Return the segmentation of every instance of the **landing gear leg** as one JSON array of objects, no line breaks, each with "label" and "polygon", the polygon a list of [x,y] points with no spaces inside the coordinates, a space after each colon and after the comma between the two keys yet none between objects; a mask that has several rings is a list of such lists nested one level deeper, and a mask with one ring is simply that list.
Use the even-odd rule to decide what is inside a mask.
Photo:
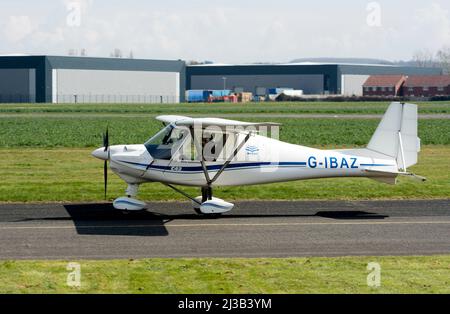
[{"label": "landing gear leg", "polygon": [[212,188],[208,186],[209,187],[202,187],[202,203],[207,201],[208,200],[212,200],[213,194]]},{"label": "landing gear leg", "polygon": [[126,194],[129,198],[133,197],[136,197],[138,193],[139,187],[139,185],[137,184],[128,184],[128,186],[126,190]]},{"label": "landing gear leg", "polygon": [[[202,187],[201,190],[202,194],[201,199],[201,203],[203,203],[205,202],[213,199],[213,191],[212,187],[208,186],[206,187]],[[197,206],[197,204],[194,204],[194,209],[197,214],[213,218],[216,217],[221,216],[221,214],[220,213],[212,214],[207,214],[203,213],[200,209],[200,206]]]},{"label": "landing gear leg", "polygon": [[[211,187],[202,187],[201,190],[202,195],[201,198],[201,203],[203,203],[209,200],[212,200],[212,196],[213,192]],[[204,215],[204,214],[200,209],[200,205],[194,204],[193,203],[195,212],[200,215]],[[199,200],[199,198],[196,199]]]}]

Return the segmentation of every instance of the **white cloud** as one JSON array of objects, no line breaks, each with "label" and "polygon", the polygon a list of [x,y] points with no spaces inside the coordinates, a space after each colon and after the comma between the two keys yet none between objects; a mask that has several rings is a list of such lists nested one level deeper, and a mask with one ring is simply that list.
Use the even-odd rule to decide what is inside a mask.
[{"label": "white cloud", "polygon": [[10,16],[4,28],[3,33],[5,38],[9,41],[14,43],[22,40],[34,31],[35,27],[33,25],[29,16],[24,15],[20,16]]},{"label": "white cloud", "polygon": [[448,10],[442,8],[440,4],[433,2],[429,6],[415,10],[413,28],[415,38],[420,38],[423,43],[430,49],[439,49],[445,44],[450,43],[450,19]]},{"label": "white cloud", "polygon": [[69,8],[72,3],[75,3],[79,5],[83,13],[86,13],[89,8],[91,7],[94,2],[93,0],[62,0],[62,3],[66,6],[64,7]]},{"label": "white cloud", "polygon": [[[366,3],[354,0],[350,0],[344,4],[335,2],[303,4],[293,0],[280,0],[275,4],[262,1],[244,2],[231,0],[227,3],[199,0],[188,4],[177,0],[167,0],[155,3],[133,0],[119,1],[67,0],[47,2],[37,8],[38,4],[30,0],[24,0],[26,7],[12,2],[0,12],[0,21],[5,20],[0,37],[0,50],[49,54],[66,54],[69,49],[85,49],[90,56],[107,56],[115,48],[120,48],[126,56],[131,49],[136,57],[149,58],[210,60],[226,62],[286,61],[302,57],[372,57],[392,59],[409,59],[415,50],[424,49],[436,50],[450,42],[450,31],[449,4],[440,0],[428,3],[416,0],[393,2],[381,1],[382,27],[369,27],[366,23]],[[67,3],[78,2],[82,12],[80,26],[67,26]]]}]

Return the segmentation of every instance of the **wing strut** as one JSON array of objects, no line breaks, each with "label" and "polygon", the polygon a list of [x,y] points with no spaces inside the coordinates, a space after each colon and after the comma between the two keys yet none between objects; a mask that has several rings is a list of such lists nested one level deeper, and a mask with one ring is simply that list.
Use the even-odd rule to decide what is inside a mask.
[{"label": "wing strut", "polygon": [[192,136],[196,149],[197,153],[200,157],[200,161],[206,180],[208,187],[210,187],[220,176],[232,161],[233,159],[248,141],[251,135],[251,131],[250,133],[249,131],[245,138],[228,158],[213,178],[211,179],[205,162],[202,150],[202,148],[196,137],[194,135],[193,130],[191,127],[191,132]]},{"label": "wing strut", "polygon": [[162,183],[177,192],[189,199],[198,204],[201,205],[201,203],[194,198],[192,197],[188,194],[174,186],[170,184],[164,183]]},{"label": "wing strut", "polygon": [[222,166],[221,169],[220,169],[209,183],[209,185],[216,181],[219,178],[222,173],[228,166],[231,162],[232,160],[238,153],[247,142],[249,139],[251,135],[251,132],[249,132],[246,136],[245,138],[236,149],[235,149],[233,153]]},{"label": "wing strut", "polygon": [[200,162],[207,182],[208,184],[209,185],[211,181],[207,168],[204,158],[202,148],[200,144],[197,140],[193,131],[193,128],[191,128],[191,135],[193,139],[197,153],[200,158]]}]

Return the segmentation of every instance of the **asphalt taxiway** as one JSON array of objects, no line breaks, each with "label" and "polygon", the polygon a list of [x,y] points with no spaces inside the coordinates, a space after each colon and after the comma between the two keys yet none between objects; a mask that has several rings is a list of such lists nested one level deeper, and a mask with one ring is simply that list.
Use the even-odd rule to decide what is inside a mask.
[{"label": "asphalt taxiway", "polygon": [[149,203],[147,212],[125,213],[113,209],[110,204],[0,204],[0,259],[102,259],[168,257],[287,257],[310,256],[334,256],[421,255],[450,254],[450,200],[371,201],[306,201],[284,202],[271,201],[251,202],[237,202],[233,211],[218,218],[206,218],[197,216],[187,202]]}]

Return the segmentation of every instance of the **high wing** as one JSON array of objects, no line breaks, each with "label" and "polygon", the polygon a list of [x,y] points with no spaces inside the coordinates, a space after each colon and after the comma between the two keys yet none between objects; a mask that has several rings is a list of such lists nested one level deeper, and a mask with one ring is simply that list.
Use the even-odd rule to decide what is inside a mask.
[{"label": "high wing", "polygon": [[176,122],[181,120],[192,119],[190,118],[185,116],[171,115],[161,115],[156,117],[156,120],[158,120],[166,124],[176,123]]},{"label": "high wing", "polygon": [[194,118],[182,116],[170,115],[157,116],[156,119],[163,122],[168,124],[173,123],[179,126],[194,126],[201,125],[203,129],[211,126],[225,127],[229,126],[242,127],[249,127],[280,126],[280,123],[267,122],[263,122],[255,123],[224,119],[218,118]]}]

